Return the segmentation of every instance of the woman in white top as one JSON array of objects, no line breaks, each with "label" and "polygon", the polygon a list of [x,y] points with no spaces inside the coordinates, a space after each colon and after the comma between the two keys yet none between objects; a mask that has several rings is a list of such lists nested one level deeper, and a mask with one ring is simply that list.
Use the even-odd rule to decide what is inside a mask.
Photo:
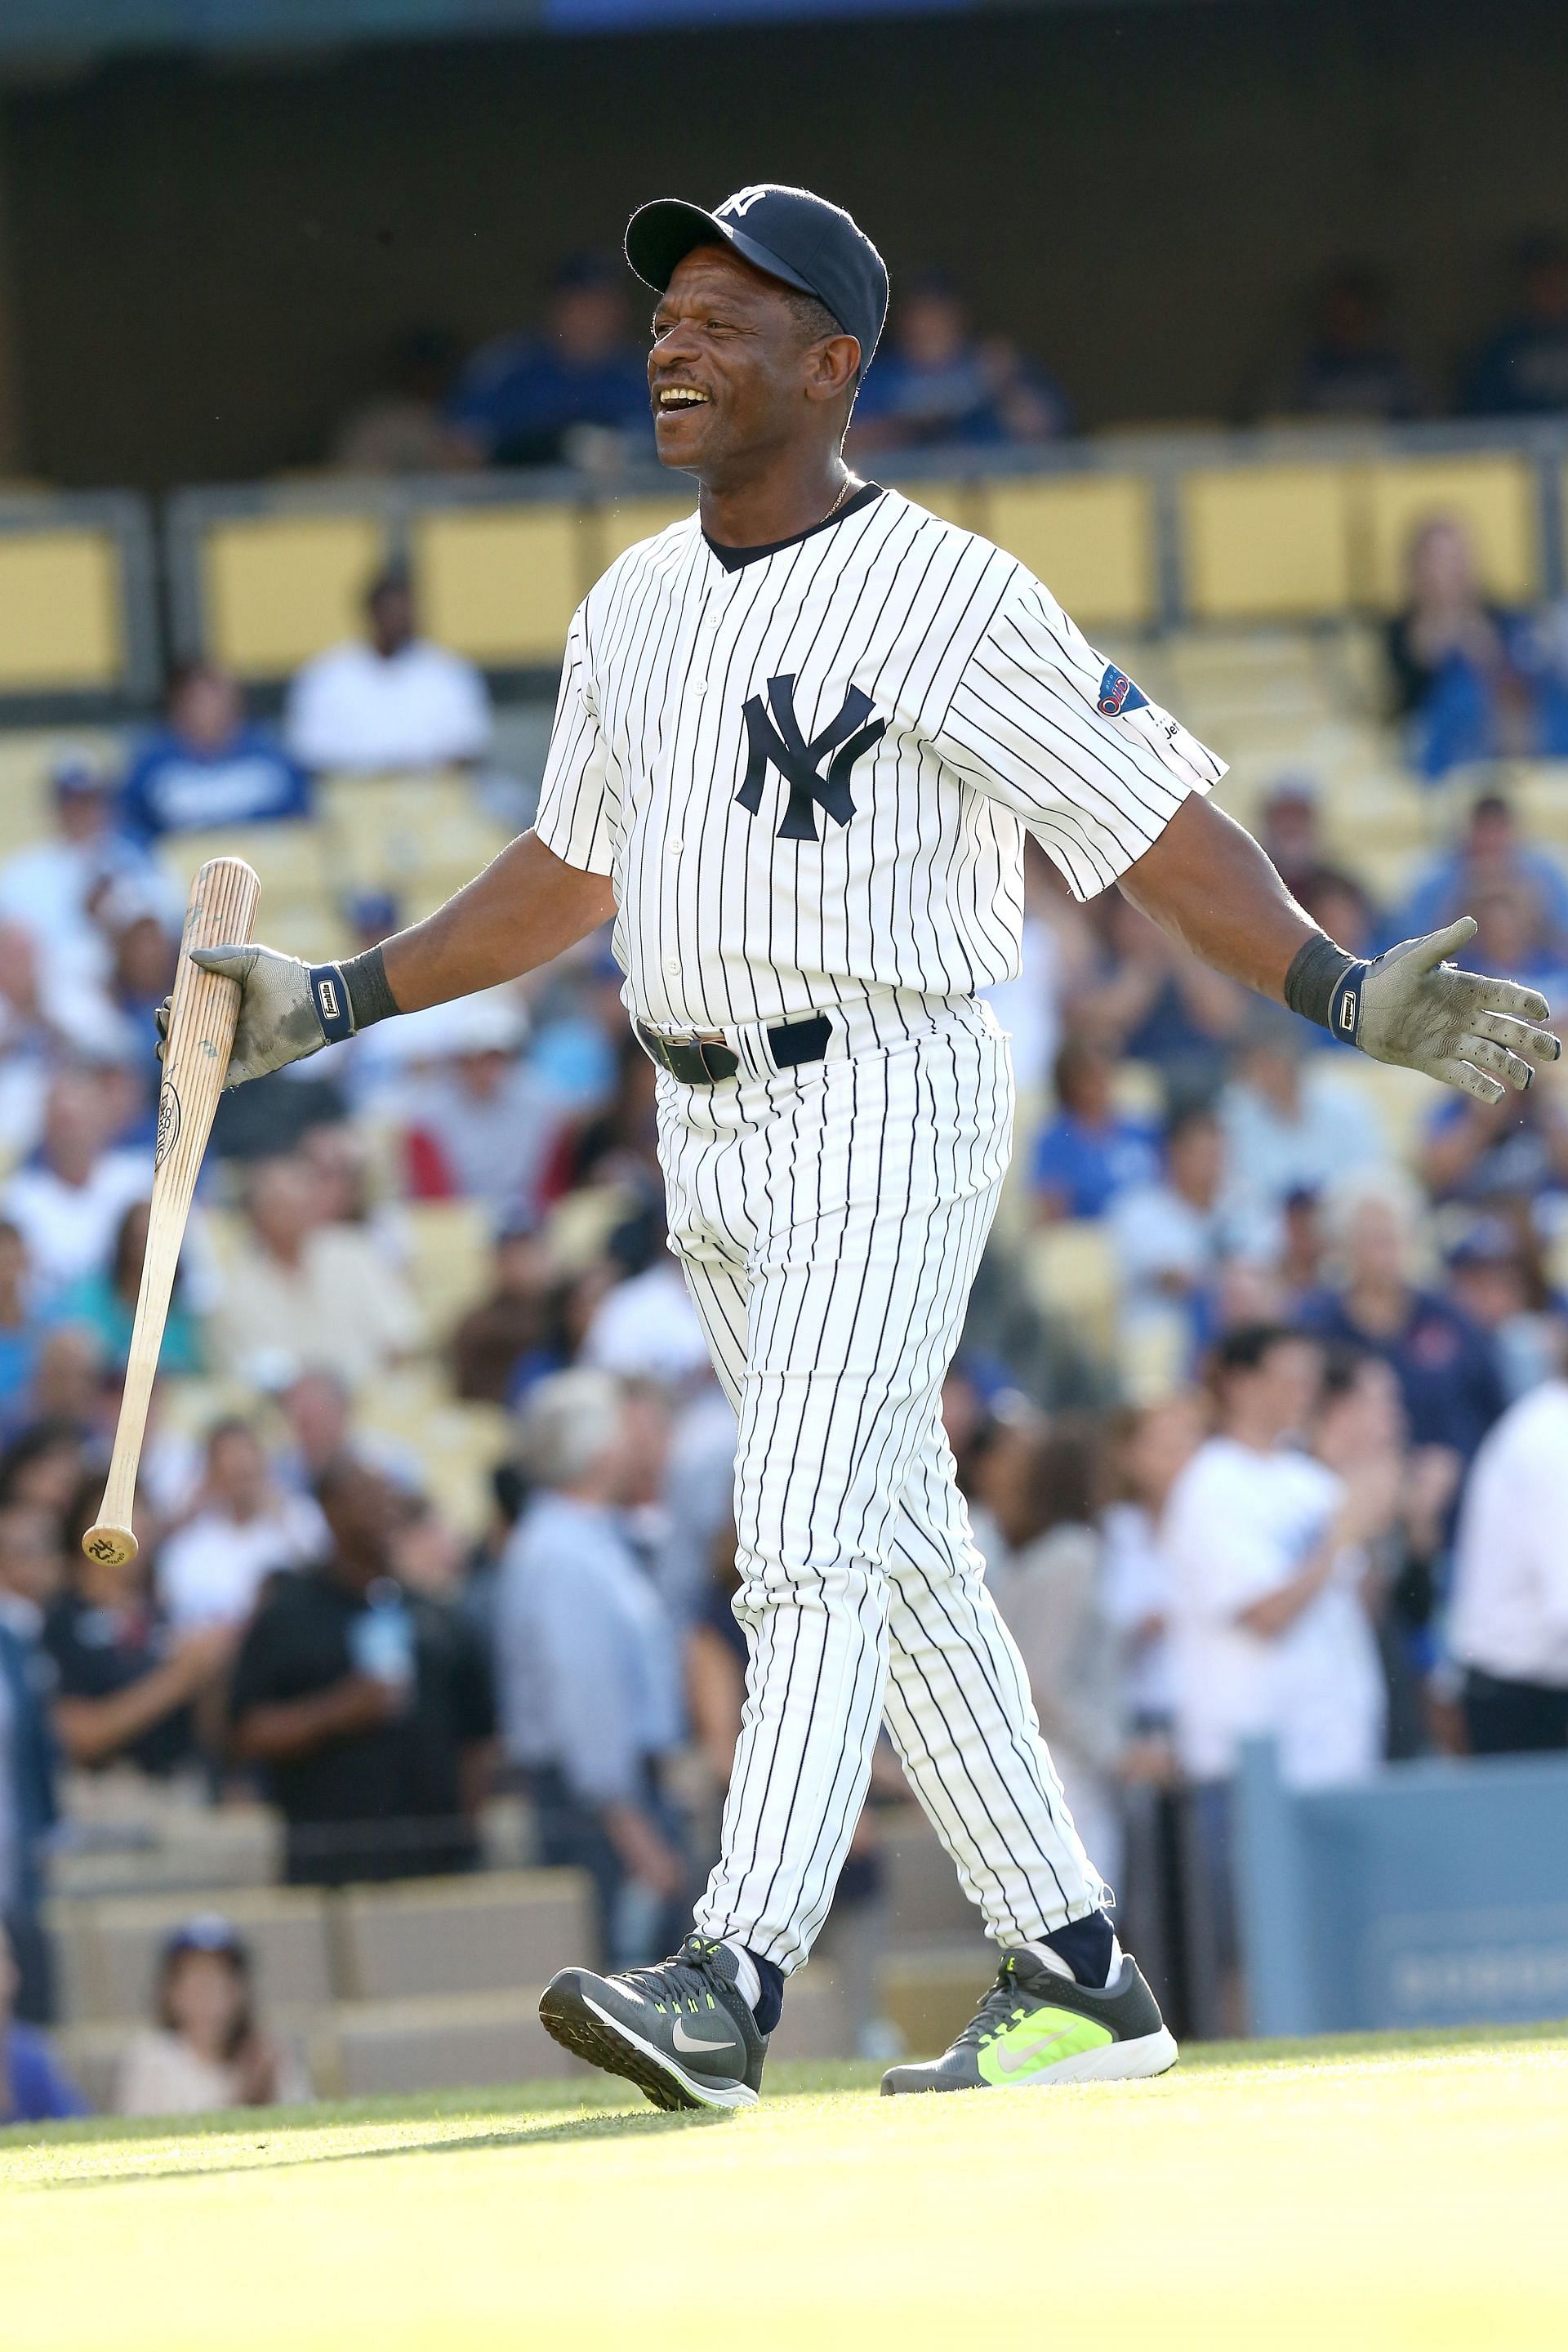
[{"label": "woman in white top", "polygon": [[232,1925],[216,1914],[192,1918],[171,1937],[161,1958],[154,1997],[156,2026],[137,2034],[121,2059],[114,2106],[122,2115],[196,2114],[237,2107],[294,2104],[310,2099],[311,2091],[296,2057],[259,2027],[252,2004],[250,1953]]}]

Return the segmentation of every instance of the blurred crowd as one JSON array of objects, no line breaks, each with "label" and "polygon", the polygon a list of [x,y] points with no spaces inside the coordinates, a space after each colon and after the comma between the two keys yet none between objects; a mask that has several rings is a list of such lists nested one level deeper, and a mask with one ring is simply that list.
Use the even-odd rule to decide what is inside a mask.
[{"label": "blurred crowd", "polygon": [[[96,1516],[146,1241],[156,1081],[153,1013],[172,982],[182,897],[159,857],[171,833],[310,815],[315,772],[452,770],[485,791],[491,715],[479,675],[421,636],[408,580],[390,571],[370,586],[363,638],[321,656],[294,681],[278,730],[254,724],[221,671],[191,666],[121,772],[70,755],[54,768],[48,828],[0,873],[0,2113],[71,2095],[34,2030],[52,2003],[45,1901],[52,1858],[87,1834],[80,1792],[112,1778],[215,1804],[262,1796],[282,1816],[288,1878],[320,1885],[472,1868],[489,1794],[523,1797],[538,1858],[589,1874],[605,1955],[626,1963],[668,1948],[710,1858],[742,1697],[730,1494],[734,1428],[665,1238],[650,1064],[630,1036],[603,936],[521,984],[379,1027],[225,1100],[178,1281],[142,1470],[134,1564],[88,1561],[79,1539]],[[1567,1102],[1553,1074],[1494,1108],[1432,1090],[1409,1116],[1368,1064],[1198,966],[1117,893],[1078,908],[1031,845],[1024,979],[996,992],[1021,1083],[1016,1177],[947,1391],[948,1424],[978,1540],[1077,1816],[1136,1934],[1163,1902],[1173,1806],[1184,1807],[1221,1969],[1230,1968],[1229,1796],[1244,1742],[1269,1735],[1294,1786],[1356,1777],[1389,1755],[1568,1747]],[[1263,802],[1262,837],[1309,911],[1358,952],[1474,914],[1466,960],[1568,1002],[1568,870],[1489,784],[1392,905],[1326,845],[1311,780],[1285,774]],[[251,2011],[244,1944],[206,1917],[170,1944],[148,2032],[125,2060],[126,2107],[279,2096],[298,2076]],[[1513,622],[1479,599],[1463,533],[1434,521],[1413,546],[1411,604],[1390,631],[1391,668],[1418,730],[1462,666],[1494,685],[1517,654]],[[418,1279],[416,1219],[447,1213],[483,1232],[484,1263],[439,1310]],[[839,1895],[837,1930],[875,1929],[879,1809],[908,1801],[889,1754]],[[456,1508],[432,1418],[443,1407],[505,1430],[488,1484]],[[400,907],[378,895],[344,910],[359,944],[396,929]],[[857,2024],[866,2048],[886,2046],[871,1974]]]},{"label": "blurred crowd", "polygon": [[[334,467],[352,474],[434,473],[490,466],[569,465],[599,471],[653,458],[643,324],[625,266],[617,257],[586,252],[563,261],[551,278],[537,323],[468,350],[457,333],[427,326],[408,331],[384,357],[378,383],[341,422],[328,456]],[[1553,234],[1531,234],[1499,261],[1498,323],[1477,348],[1458,355],[1446,383],[1427,379],[1404,349],[1392,287],[1378,270],[1352,261],[1335,266],[1306,292],[1296,332],[1238,393],[1237,423],[1290,417],[1397,423],[1445,414],[1519,417],[1568,413],[1568,244]],[[858,404],[850,453],[858,459],[931,446],[1031,446],[1069,436],[1078,426],[1071,397],[1046,365],[1006,333],[981,326],[962,287],[939,270],[901,277],[886,335]]]}]

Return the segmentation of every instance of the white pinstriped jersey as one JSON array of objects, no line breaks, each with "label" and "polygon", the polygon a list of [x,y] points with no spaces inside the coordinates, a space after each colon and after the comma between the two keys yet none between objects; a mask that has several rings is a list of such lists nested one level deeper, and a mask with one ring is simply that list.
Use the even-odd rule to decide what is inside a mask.
[{"label": "white pinstriped jersey", "polygon": [[666,1029],[709,1028],[795,1016],[882,987],[953,997],[1017,974],[1021,945],[1023,827],[1033,829],[1079,898],[1105,888],[1150,846],[1184,797],[1217,782],[1224,765],[1093,649],[1041,583],[1016,559],[891,490],[869,485],[824,524],[772,550],[717,550],[690,517],[617,558],[574,616],[537,822],[540,838],[567,863],[613,877],[619,911],[614,944],[632,1013]]}]

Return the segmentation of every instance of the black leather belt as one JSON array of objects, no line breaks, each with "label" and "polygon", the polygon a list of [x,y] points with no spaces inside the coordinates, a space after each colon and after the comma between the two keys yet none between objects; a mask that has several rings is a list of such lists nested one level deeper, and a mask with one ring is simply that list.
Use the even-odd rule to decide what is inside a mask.
[{"label": "black leather belt", "polygon": [[[638,1039],[652,1059],[683,1083],[693,1086],[716,1084],[736,1076],[740,1059],[720,1033],[689,1033],[675,1035],[662,1034],[639,1021],[636,1025]],[[812,1064],[825,1058],[832,1025],[826,1014],[818,1015],[767,1030],[768,1049],[775,1066],[781,1069]]]}]

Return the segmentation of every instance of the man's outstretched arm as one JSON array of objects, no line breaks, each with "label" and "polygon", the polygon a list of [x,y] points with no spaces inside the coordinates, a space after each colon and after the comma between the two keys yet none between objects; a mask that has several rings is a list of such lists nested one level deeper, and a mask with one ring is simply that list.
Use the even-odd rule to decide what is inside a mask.
[{"label": "man's outstretched arm", "polygon": [[1538,1025],[1549,1017],[1545,998],[1513,982],[1460,971],[1444,960],[1473,936],[1477,926],[1468,918],[1422,940],[1405,941],[1367,962],[1335,946],[1296,903],[1266,855],[1250,835],[1205,798],[1184,800],[1153,845],[1123,874],[1120,887],[1133,904],[1214,968],[1302,1013],[1378,1060],[1417,1069],[1489,1103],[1500,1099],[1506,1085],[1523,1091],[1538,1066],[1559,1058],[1560,1041]]},{"label": "man's outstretched arm", "polygon": [[508,845],[483,872],[426,919],[346,963],[310,966],[262,946],[223,946],[196,952],[194,960],[240,982],[241,1008],[226,1084],[229,1088],[283,1066],[394,1013],[415,1011],[502,983],[550,961],[596,929],[616,911],[609,877],[566,864],[530,831]]}]

